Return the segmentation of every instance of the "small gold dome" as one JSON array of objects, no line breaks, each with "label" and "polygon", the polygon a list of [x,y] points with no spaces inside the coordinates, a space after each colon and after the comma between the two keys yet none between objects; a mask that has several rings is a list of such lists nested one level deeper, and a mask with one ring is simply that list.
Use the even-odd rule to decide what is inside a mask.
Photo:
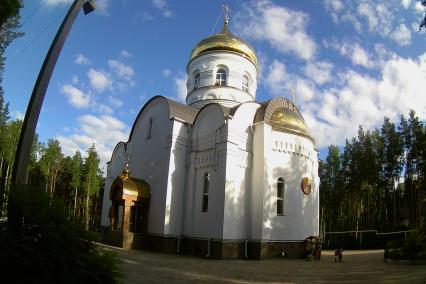
[{"label": "small gold dome", "polygon": [[299,112],[295,109],[287,108],[277,108],[273,113],[270,119],[269,123],[274,130],[299,134],[306,136],[311,137],[307,126],[303,118]]},{"label": "small gold dome", "polygon": [[202,54],[210,51],[219,50],[224,50],[228,51],[235,52],[251,61],[257,68],[257,58],[253,47],[246,42],[240,38],[234,35],[228,30],[227,24],[226,22],[222,30],[222,31],[214,35],[204,39],[198,43],[192,51],[190,56],[190,60],[191,60]]}]

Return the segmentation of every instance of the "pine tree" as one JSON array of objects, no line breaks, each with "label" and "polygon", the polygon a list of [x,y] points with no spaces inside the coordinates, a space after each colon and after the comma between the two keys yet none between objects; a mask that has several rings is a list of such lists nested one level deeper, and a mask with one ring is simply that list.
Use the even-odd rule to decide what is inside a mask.
[{"label": "pine tree", "polygon": [[64,157],[62,153],[59,141],[51,139],[49,139],[47,146],[42,151],[42,155],[39,162],[42,172],[45,178],[46,186],[46,192],[50,192],[50,196],[53,197],[55,193],[56,185],[59,174],[61,169],[63,165],[63,161]]},{"label": "pine tree", "polygon": [[84,168],[85,172],[84,181],[84,185],[86,197],[85,212],[85,221],[86,229],[89,230],[90,222],[90,199],[99,192],[101,185],[101,181],[99,173],[99,166],[100,160],[98,155],[96,151],[95,144],[92,144],[88,151],[88,155],[85,161]]},{"label": "pine tree", "polygon": [[83,172],[83,160],[81,156],[81,154],[79,150],[77,150],[71,161],[71,187],[72,187],[74,191],[73,208],[73,213],[76,218],[77,214],[77,207],[78,193],[80,188],[81,188]]}]

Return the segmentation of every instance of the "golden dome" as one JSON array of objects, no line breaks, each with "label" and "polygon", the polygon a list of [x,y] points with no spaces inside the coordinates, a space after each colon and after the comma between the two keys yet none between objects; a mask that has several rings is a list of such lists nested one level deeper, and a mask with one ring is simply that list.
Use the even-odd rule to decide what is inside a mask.
[{"label": "golden dome", "polygon": [[310,133],[308,128],[301,114],[293,102],[290,101],[281,97],[278,97],[271,100],[261,103],[261,107],[259,107],[255,115],[253,122],[255,124],[263,121],[267,124],[271,125],[273,130],[283,132],[290,133],[303,136],[308,138],[314,142],[315,145],[315,140]]},{"label": "golden dome", "polygon": [[301,114],[295,109],[290,108],[280,107],[273,112],[269,122],[273,129],[278,131],[287,132],[304,135],[304,136],[311,137],[307,126]]},{"label": "golden dome", "polygon": [[243,40],[229,32],[227,23],[226,22],[222,30],[222,31],[214,35],[204,39],[198,43],[192,51],[190,56],[190,60],[191,60],[204,53],[215,50],[224,50],[228,51],[235,52],[249,60],[257,67],[257,58],[253,47]]}]

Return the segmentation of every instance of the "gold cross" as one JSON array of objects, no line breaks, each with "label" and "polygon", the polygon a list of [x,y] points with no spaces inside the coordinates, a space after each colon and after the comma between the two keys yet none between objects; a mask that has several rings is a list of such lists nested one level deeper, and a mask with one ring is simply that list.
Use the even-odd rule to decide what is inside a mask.
[{"label": "gold cross", "polygon": [[222,5],[222,6],[224,10],[224,16],[225,24],[228,24],[229,22],[229,13],[232,11],[230,10],[228,5]]},{"label": "gold cross", "polygon": [[290,89],[292,96],[292,101],[294,105],[295,102],[296,88],[295,89],[294,87]]}]

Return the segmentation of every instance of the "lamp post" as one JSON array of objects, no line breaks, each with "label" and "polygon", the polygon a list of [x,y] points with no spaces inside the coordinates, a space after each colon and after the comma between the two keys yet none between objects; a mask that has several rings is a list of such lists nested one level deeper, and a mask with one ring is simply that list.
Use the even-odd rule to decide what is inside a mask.
[{"label": "lamp post", "polygon": [[[95,10],[95,5],[93,0],[75,0],[71,6],[60,27],[51,45],[45,58],[34,87],[26,112],[19,139],[16,152],[12,175],[13,190],[25,185],[31,151],[36,127],[43,102],[48,85],[55,66],[65,41],[79,12],[82,7],[85,15]],[[8,231],[13,235],[18,236],[22,228],[22,214],[19,202],[15,198],[11,198],[13,193],[10,194],[7,208],[8,222]]]},{"label": "lamp post", "polygon": [[12,182],[16,185],[25,185],[32,145],[39,116],[47,88],[49,84],[51,76],[65,41],[74,22],[82,6],[85,15],[93,11],[95,7],[93,0],[75,0],[71,6],[60,27],[49,49],[44,61],[33,90],[26,112],[20,135],[15,158],[12,176]]}]

